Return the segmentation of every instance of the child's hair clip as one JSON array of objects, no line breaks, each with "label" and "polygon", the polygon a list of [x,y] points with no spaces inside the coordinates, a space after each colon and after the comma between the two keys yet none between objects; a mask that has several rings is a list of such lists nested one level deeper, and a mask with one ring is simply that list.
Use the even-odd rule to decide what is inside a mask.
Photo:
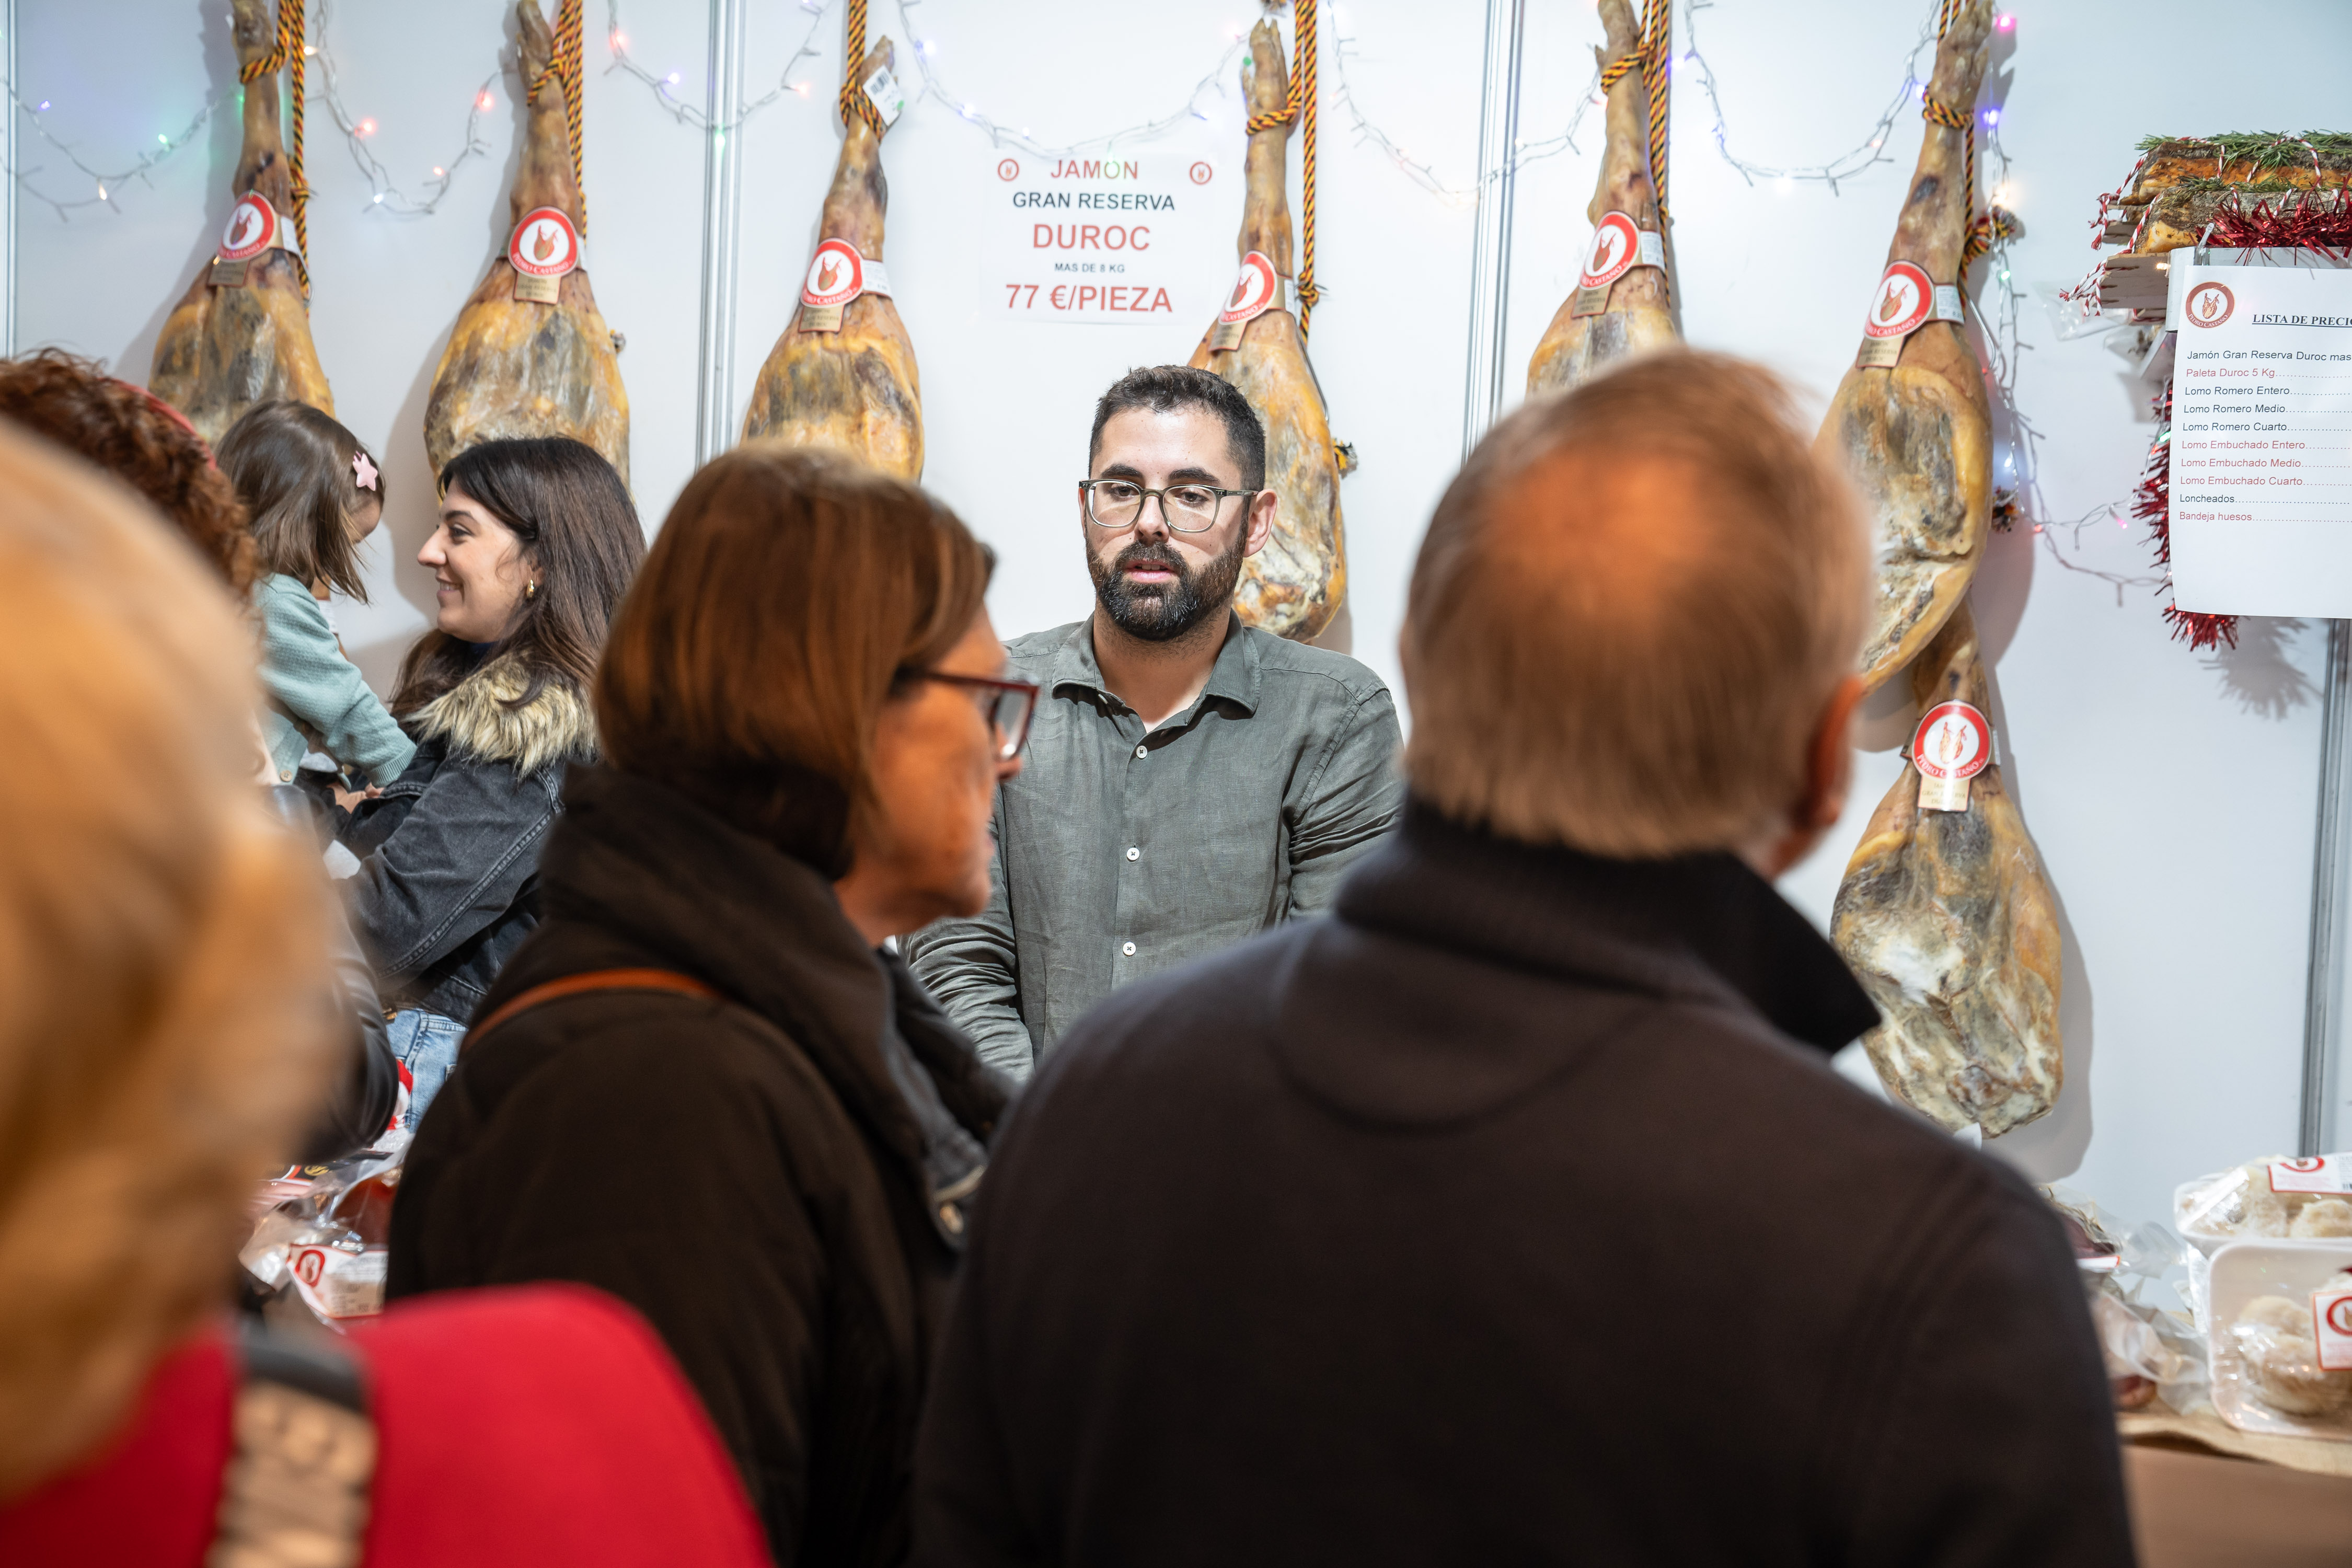
[{"label": "child's hair clip", "polygon": [[373,491],[377,489],[378,469],[364,451],[354,453],[352,462],[356,487]]}]

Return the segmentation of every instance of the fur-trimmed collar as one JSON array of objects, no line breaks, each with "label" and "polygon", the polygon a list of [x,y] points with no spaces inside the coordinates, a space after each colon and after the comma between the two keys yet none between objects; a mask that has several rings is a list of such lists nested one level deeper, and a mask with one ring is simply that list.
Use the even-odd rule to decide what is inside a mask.
[{"label": "fur-trimmed collar", "polygon": [[526,776],[556,761],[593,761],[599,752],[593,718],[589,703],[571,684],[559,679],[547,681],[529,703],[518,709],[508,705],[528,689],[530,676],[521,660],[510,655],[488,660],[457,686],[415,712],[414,722],[419,740],[445,739],[451,753],[510,763]]}]

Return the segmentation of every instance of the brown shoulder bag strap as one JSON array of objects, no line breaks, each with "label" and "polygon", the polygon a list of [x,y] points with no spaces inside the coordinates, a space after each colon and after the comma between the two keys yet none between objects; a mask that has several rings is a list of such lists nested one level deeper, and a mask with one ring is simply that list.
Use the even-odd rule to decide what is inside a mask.
[{"label": "brown shoulder bag strap", "polygon": [[586,993],[611,991],[666,992],[713,1000],[725,1000],[719,992],[704,982],[679,972],[656,968],[614,968],[561,977],[532,987],[506,1002],[486,1017],[470,1026],[459,1047],[461,1053],[496,1027],[521,1013],[543,1004]]}]

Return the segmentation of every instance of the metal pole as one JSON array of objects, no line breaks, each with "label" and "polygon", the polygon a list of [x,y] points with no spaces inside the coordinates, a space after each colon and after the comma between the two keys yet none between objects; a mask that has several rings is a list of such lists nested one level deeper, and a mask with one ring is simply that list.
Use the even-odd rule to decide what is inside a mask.
[{"label": "metal pole", "polygon": [[698,467],[733,446],[737,435],[733,409],[740,173],[736,123],[741,112],[743,38],[746,18],[745,0],[710,0],[708,88],[710,123],[706,144],[696,458]]},{"label": "metal pole", "polygon": [[2303,1155],[2324,1153],[2333,1134],[2331,1067],[2336,1031],[2336,1013],[2342,983],[2338,913],[2346,902],[2346,879],[2341,826],[2346,791],[2347,725],[2352,705],[2352,621],[2330,620],[2324,689],[2321,760],[2311,910],[2298,1151]]},{"label": "metal pole", "polygon": [[17,352],[17,227],[18,121],[21,112],[14,98],[18,78],[17,6],[15,0],[0,3],[0,27],[5,27],[5,41],[0,43],[0,52],[4,52],[9,99],[5,133],[0,133],[0,162],[5,162],[5,202],[0,202],[0,225],[5,225],[5,240],[0,240],[0,353],[12,359]]},{"label": "metal pole", "polygon": [[1506,383],[1505,347],[1509,285],[1525,0],[1487,0],[1478,161],[1479,188],[1474,233],[1463,452],[1465,458],[1502,412]]}]

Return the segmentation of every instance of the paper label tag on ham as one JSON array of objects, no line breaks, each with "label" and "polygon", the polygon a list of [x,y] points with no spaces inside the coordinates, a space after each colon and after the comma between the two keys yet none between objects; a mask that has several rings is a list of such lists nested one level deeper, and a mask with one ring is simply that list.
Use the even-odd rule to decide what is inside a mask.
[{"label": "paper label tag on ham", "polygon": [[1609,287],[1637,265],[1664,268],[1665,258],[1662,234],[1640,229],[1629,215],[1613,211],[1604,215],[1595,229],[1572,301],[1571,316],[1599,315],[1606,311]]},{"label": "paper label tag on ham", "polygon": [[2352,1154],[2332,1154],[2272,1162],[2267,1169],[2272,1192],[2336,1195],[2352,1194]]},{"label": "paper label tag on ham", "polygon": [[2352,1288],[2314,1291],[2313,1303],[2318,1366],[2324,1371],[2352,1371]]},{"label": "paper label tag on ham", "polygon": [[862,83],[862,89],[884,122],[886,128],[892,126],[905,109],[905,94],[887,66],[878,68]]},{"label": "paper label tag on ham", "polygon": [[1261,252],[1252,251],[1244,256],[1237,280],[1210,340],[1212,350],[1228,350],[1239,347],[1247,322],[1282,302],[1286,297],[1272,261]]},{"label": "paper label tag on ham", "polygon": [[561,279],[581,265],[582,239],[569,217],[558,207],[541,207],[527,213],[511,236],[507,258],[516,275],[514,299],[551,304],[559,301]]},{"label": "paper label tag on ham", "polygon": [[284,226],[268,200],[257,192],[243,195],[234,207],[224,232],[217,257],[223,261],[246,262],[273,247],[299,254],[292,233]]},{"label": "paper label tag on ham", "polygon": [[840,331],[844,310],[849,302],[866,292],[887,297],[892,292],[882,263],[866,258],[853,245],[841,239],[827,239],[820,245],[805,278],[801,298],[803,308],[798,326],[805,331]]},{"label": "paper label tag on ham", "polygon": [[1898,362],[1904,340],[1931,319],[1958,323],[1963,320],[1961,292],[1956,285],[1935,285],[1923,268],[1909,261],[1889,263],[1865,320],[1865,341],[1857,362],[1864,368],[1889,368]]},{"label": "paper label tag on ham", "polygon": [[1965,811],[1969,808],[1969,782],[1992,761],[1991,727],[1983,713],[1966,702],[1949,701],[1935,706],[1922,719],[1912,743],[1912,759],[1922,777],[1918,803],[1920,810]]}]

